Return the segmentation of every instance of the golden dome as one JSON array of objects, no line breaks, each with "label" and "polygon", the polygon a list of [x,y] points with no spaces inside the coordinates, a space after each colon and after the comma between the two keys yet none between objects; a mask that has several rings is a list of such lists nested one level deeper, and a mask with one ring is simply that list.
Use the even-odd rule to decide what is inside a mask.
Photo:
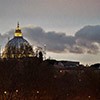
[{"label": "golden dome", "polygon": [[29,57],[33,57],[34,55],[34,53],[32,47],[27,40],[23,38],[21,30],[19,27],[19,23],[18,22],[17,27],[14,34],[14,38],[11,39],[11,41],[10,39],[6,45],[2,55],[3,58],[18,58]]}]

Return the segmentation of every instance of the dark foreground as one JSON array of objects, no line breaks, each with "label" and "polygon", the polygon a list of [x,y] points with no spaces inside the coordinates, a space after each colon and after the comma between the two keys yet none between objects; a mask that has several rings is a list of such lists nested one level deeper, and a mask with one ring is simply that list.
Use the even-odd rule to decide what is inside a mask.
[{"label": "dark foreground", "polygon": [[55,69],[53,65],[48,63],[47,61],[41,61],[37,58],[28,58],[26,59],[17,60],[15,59],[5,60],[1,60],[0,63],[0,100],[100,100],[100,70],[96,69],[86,68],[82,68],[66,69],[66,71],[65,72]]}]

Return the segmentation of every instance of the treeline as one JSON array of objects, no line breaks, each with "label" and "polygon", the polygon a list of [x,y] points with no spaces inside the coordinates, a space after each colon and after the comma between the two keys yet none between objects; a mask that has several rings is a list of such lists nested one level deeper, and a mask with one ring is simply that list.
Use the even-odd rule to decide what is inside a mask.
[{"label": "treeline", "polygon": [[48,61],[41,61],[41,59],[37,58],[32,58],[14,59],[6,59],[0,60],[0,100],[90,100],[99,100],[100,98],[100,71],[98,70],[89,69],[81,70],[75,70],[67,71],[59,77],[57,76],[58,74],[57,70],[56,70],[52,64],[48,63]]},{"label": "treeline", "polygon": [[[38,91],[39,91],[40,94],[40,91],[44,92],[49,90],[50,85],[52,77],[53,77],[53,66],[49,65],[47,62],[43,61],[41,63],[41,60],[37,58],[25,58],[21,59],[4,59],[0,61],[0,95],[2,96],[2,100],[3,100],[4,97],[3,96],[7,95],[7,100],[14,100],[13,95],[15,95],[16,89],[19,95],[20,94],[19,96],[20,100],[24,100],[25,99],[22,99],[27,97],[27,98],[32,96],[36,96]],[[35,98],[37,97],[33,97]],[[6,93],[5,92],[6,90]]]}]

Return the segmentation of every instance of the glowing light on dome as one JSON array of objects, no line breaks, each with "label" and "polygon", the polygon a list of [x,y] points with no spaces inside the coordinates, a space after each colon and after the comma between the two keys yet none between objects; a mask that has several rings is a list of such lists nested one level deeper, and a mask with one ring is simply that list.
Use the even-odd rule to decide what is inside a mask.
[{"label": "glowing light on dome", "polygon": [[14,36],[17,37],[22,37],[23,36],[21,30],[19,26],[19,22],[18,21],[17,27],[15,31],[15,32]]}]

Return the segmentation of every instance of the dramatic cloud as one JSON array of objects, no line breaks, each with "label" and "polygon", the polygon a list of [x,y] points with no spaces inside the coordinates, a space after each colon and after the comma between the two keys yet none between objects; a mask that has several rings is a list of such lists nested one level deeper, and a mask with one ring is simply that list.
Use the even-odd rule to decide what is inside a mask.
[{"label": "dramatic cloud", "polygon": [[81,38],[86,39],[90,41],[99,42],[100,44],[100,25],[96,25],[98,26],[86,26],[77,32],[75,36],[79,38]]},{"label": "dramatic cloud", "polygon": [[86,26],[78,31],[75,35],[76,39],[76,41],[77,45],[83,47],[84,50],[88,53],[98,53],[100,50],[100,26],[98,25],[96,26]]},{"label": "dramatic cloud", "polygon": [[[80,53],[87,53],[94,54],[100,52],[100,26],[85,26],[85,27],[79,30],[75,35],[76,36],[66,36],[65,33],[58,33],[54,31],[47,32],[45,31],[40,27],[25,27],[22,29],[23,33],[23,34],[25,37],[26,38],[30,41],[32,45],[36,45],[43,46],[45,43],[47,47],[48,52],[49,51],[54,52],[63,52]],[[14,33],[14,30],[10,30],[12,31],[7,32],[7,34],[3,35],[0,34],[0,40],[2,40],[9,37],[12,37]]]},{"label": "dramatic cloud", "polygon": [[42,45],[45,44],[47,45],[47,50],[55,52],[64,52],[67,46],[71,47],[70,46],[70,45],[74,45],[75,42],[74,37],[70,36],[65,37],[67,36],[63,33],[57,33],[53,31],[49,32],[45,32],[42,28],[38,27],[35,28],[23,28],[23,32],[26,37],[30,40],[31,40],[32,43],[34,44],[34,43]]}]

